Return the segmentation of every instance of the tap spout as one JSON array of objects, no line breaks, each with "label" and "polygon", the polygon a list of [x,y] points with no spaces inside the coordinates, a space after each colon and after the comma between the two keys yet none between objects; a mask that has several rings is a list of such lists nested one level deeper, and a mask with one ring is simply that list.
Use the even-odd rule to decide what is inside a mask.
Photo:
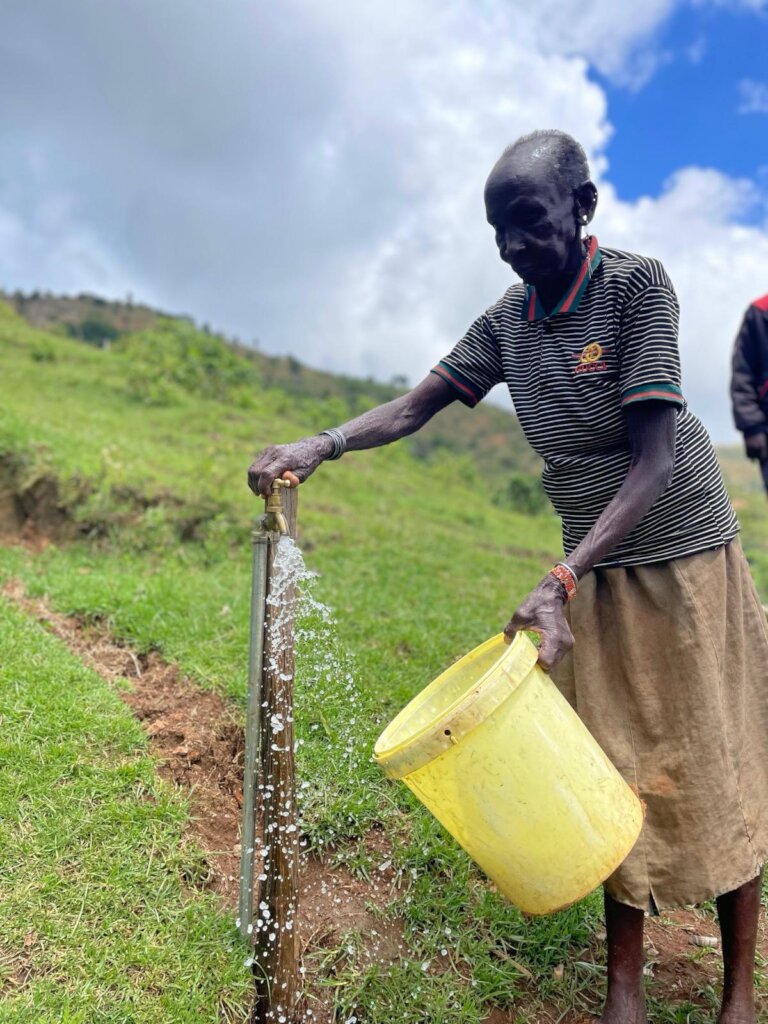
[{"label": "tap spout", "polygon": [[289,531],[287,521],[284,513],[282,493],[283,488],[290,488],[294,485],[291,480],[278,479],[273,482],[271,491],[266,500],[266,520],[265,525],[267,529],[278,532],[282,535],[288,535]]}]

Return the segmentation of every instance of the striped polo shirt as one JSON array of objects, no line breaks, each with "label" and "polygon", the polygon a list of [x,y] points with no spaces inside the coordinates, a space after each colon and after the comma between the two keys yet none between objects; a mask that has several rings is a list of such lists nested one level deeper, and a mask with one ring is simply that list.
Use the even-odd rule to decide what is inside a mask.
[{"label": "striped polo shirt", "polygon": [[533,286],[517,283],[471,325],[465,336],[432,371],[444,378],[466,405],[475,406],[495,384],[506,382],[520,423],[531,446],[544,459],[543,486],[562,521],[564,550],[568,555],[586,535],[627,477],[631,459],[623,408],[647,400],[667,401],[678,408],[674,473],[670,484],[636,528],[599,564],[603,566],[643,564],[683,557],[727,543],[739,531],[709,436],[699,420],[689,411],[682,395],[678,343],[678,304],[672,285],[660,261],[612,249],[600,248],[592,237],[582,267],[556,308],[547,314]]}]

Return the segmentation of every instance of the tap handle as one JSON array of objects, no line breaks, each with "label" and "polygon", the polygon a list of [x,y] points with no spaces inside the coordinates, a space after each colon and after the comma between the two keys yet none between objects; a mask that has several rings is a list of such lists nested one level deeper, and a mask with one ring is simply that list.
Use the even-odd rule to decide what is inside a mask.
[{"label": "tap handle", "polygon": [[300,481],[297,475],[288,469],[282,474],[281,478],[276,479],[273,483],[272,488],[280,488],[291,489],[299,486]]}]

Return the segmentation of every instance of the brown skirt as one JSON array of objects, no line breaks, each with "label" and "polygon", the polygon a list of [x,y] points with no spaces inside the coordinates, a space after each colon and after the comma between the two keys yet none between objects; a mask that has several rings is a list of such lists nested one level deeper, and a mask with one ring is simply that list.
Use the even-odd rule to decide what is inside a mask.
[{"label": "brown skirt", "polygon": [[635,848],[605,885],[617,901],[648,911],[695,904],[734,889],[756,876],[768,857],[768,631],[766,619],[738,538],[722,548],[659,564],[594,570],[584,577],[568,610],[576,646],[552,674],[557,684],[628,783],[634,787],[646,806],[645,824]]}]

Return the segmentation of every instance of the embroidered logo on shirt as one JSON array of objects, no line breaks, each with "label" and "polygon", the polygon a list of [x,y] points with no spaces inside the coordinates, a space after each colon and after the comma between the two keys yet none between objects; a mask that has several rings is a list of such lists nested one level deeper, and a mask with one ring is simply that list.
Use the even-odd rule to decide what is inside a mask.
[{"label": "embroidered logo on shirt", "polygon": [[608,363],[603,359],[607,346],[603,346],[596,342],[592,342],[584,346],[580,353],[573,354],[578,363],[573,370],[573,374],[604,372],[608,370]]},{"label": "embroidered logo on shirt", "polygon": [[580,356],[580,363],[594,363],[598,361],[602,355],[603,351],[602,346],[598,343],[590,343],[585,346]]}]

